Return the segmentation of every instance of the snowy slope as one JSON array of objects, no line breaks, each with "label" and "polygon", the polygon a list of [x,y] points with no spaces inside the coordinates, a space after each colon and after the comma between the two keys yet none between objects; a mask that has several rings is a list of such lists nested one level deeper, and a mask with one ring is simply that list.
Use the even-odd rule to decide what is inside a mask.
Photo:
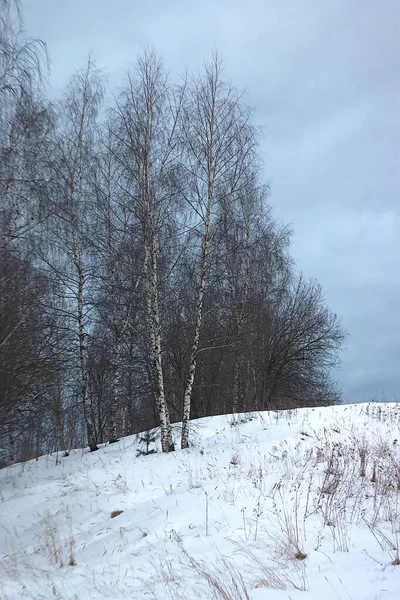
[{"label": "snowy slope", "polygon": [[[35,599],[86,600],[109,599],[207,599],[240,600],[244,599],[375,600],[400,598],[399,544],[400,540],[400,404],[367,404],[244,415],[234,421],[228,416],[201,419],[193,423],[192,448],[167,455],[157,454],[135,457],[139,442],[135,435],[93,453],[75,450],[67,457],[53,455],[0,470],[0,600]],[[114,511],[124,511],[112,518]]]}]

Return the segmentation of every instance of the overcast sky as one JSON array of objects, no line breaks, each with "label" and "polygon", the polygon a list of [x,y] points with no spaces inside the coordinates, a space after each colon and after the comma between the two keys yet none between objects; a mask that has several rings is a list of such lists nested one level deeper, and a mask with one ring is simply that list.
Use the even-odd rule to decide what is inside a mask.
[{"label": "overcast sky", "polygon": [[256,122],[264,126],[265,135],[262,145],[266,178],[271,186],[271,200],[276,216],[294,228],[292,252],[298,267],[309,277],[316,277],[324,287],[328,305],[343,317],[343,322],[350,335],[344,349],[342,366],[336,374],[347,402],[386,396],[387,400],[400,399],[400,131],[400,0],[93,0],[23,0],[26,32],[47,42],[52,62],[52,90],[60,90],[73,70],[83,62],[91,49],[98,65],[104,69],[112,86],[120,86],[129,63],[134,62],[140,47],[152,46],[159,51],[173,74],[197,70],[215,46],[224,54],[227,75],[235,85],[246,88],[246,101],[254,107]]}]

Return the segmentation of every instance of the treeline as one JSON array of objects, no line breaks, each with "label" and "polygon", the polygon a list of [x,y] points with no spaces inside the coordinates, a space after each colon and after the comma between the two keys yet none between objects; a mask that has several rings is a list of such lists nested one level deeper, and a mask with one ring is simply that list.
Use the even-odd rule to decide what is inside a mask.
[{"label": "treeline", "polygon": [[105,106],[104,79],[91,60],[74,74],[60,102],[51,102],[45,97],[46,53],[42,42],[24,40],[17,5],[0,1],[0,446],[5,462],[27,458],[45,452],[88,444],[93,451],[99,443],[116,441],[119,437],[159,425],[163,452],[174,450],[170,423],[182,421],[182,447],[189,446],[189,419],[214,414],[338,403],[339,395],[329,374],[336,362],[344,334],[337,316],[326,307],[320,285],[295,273],[289,253],[290,231],[273,218],[268,202],[268,187],[262,183],[259,134],[240,92],[224,79],[220,57],[214,54],[198,76],[187,76],[178,84],[170,81],[158,55],[145,51],[128,73],[124,87],[110,106]]}]

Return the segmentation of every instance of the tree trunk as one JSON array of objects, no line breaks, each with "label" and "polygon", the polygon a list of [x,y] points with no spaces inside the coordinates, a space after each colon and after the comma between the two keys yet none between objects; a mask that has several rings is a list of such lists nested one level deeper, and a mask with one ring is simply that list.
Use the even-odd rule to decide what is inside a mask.
[{"label": "tree trunk", "polygon": [[14,437],[11,425],[10,423],[8,426],[9,447],[9,462],[14,464],[15,460],[15,444]]},{"label": "tree trunk", "polygon": [[118,441],[117,436],[117,429],[116,416],[118,403],[119,387],[121,370],[120,365],[121,343],[120,337],[118,336],[116,347],[116,359],[115,363],[112,390],[112,395],[110,408],[109,427],[109,443],[114,443]]},{"label": "tree trunk", "polygon": [[62,450],[66,451],[64,436],[63,418],[62,395],[62,387],[60,377],[57,383],[57,393],[55,405],[55,413],[56,435],[56,442],[57,450],[61,448]]},{"label": "tree trunk", "polygon": [[82,395],[85,423],[86,423],[88,444],[91,451],[98,450],[92,416],[91,405],[88,387],[88,375],[86,349],[86,338],[84,324],[84,300],[83,296],[84,284],[84,275],[80,259],[78,245],[75,230],[73,236],[74,246],[73,250],[74,254],[74,261],[78,276],[78,286],[77,309],[78,322],[79,344],[80,365],[82,385]]},{"label": "tree trunk", "polygon": [[195,376],[198,350],[203,314],[203,305],[210,245],[210,228],[211,206],[211,196],[209,193],[205,227],[201,265],[201,274],[197,301],[195,326],[194,335],[190,358],[189,372],[184,395],[182,421],[181,448],[184,449],[189,446],[189,424],[192,392]]},{"label": "tree trunk", "polygon": [[151,151],[153,140],[153,130],[154,92],[150,84],[152,64],[147,62],[145,66],[145,102],[146,118],[142,164],[142,186],[144,217],[142,224],[144,237],[144,272],[146,283],[147,312],[150,334],[150,344],[152,375],[156,406],[160,423],[162,452],[169,452],[175,449],[173,442],[169,411],[165,396],[163,372],[162,367],[160,323],[158,296],[158,268],[157,245],[157,218],[154,192],[151,185]]},{"label": "tree trunk", "polygon": [[161,438],[161,443],[163,452],[169,452],[175,449],[172,436],[172,431],[169,412],[165,396],[162,366],[160,325],[158,299],[157,264],[157,251],[153,232],[151,235],[151,259],[150,264],[151,270],[147,288],[147,301],[150,329],[150,337],[152,360],[152,367],[155,390],[156,405],[160,422]]},{"label": "tree trunk", "polygon": [[233,396],[233,400],[232,411],[234,415],[238,412],[239,400],[239,387],[240,373],[240,369],[241,363],[238,351],[238,349],[235,358],[234,373]]}]

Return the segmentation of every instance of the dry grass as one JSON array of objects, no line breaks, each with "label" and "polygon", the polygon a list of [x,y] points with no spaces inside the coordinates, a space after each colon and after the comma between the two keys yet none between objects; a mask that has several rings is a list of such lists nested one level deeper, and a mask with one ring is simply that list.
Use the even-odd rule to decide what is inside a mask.
[{"label": "dry grass", "polygon": [[212,567],[202,561],[197,560],[187,552],[179,535],[175,534],[174,538],[180,549],[183,556],[186,560],[187,565],[193,573],[198,575],[207,585],[212,595],[211,597],[216,600],[251,600],[247,587],[241,574],[235,566],[224,557],[220,557]]},{"label": "dry grass", "polygon": [[250,572],[255,573],[257,570],[259,574],[254,584],[255,589],[262,587],[279,590],[288,590],[293,589],[303,591],[309,590],[309,585],[306,573],[305,563],[301,560],[291,560],[284,562],[281,560],[274,558],[273,553],[274,549],[272,547],[267,553],[263,551],[263,559],[258,554],[256,548],[251,548],[247,545],[236,543],[237,553],[242,556],[247,560],[246,566]]},{"label": "dry grass", "polygon": [[47,555],[50,564],[60,567],[76,565],[75,554],[74,550],[75,544],[72,528],[72,520],[68,511],[67,513],[68,527],[69,533],[66,541],[62,541],[58,524],[54,516],[49,511],[45,511],[42,521],[43,527],[43,532],[39,539],[39,544],[37,548],[37,552]]},{"label": "dry grass", "polygon": [[307,555],[304,550],[299,520],[300,500],[301,497],[296,487],[289,492],[283,493],[283,486],[277,487],[273,507],[273,511],[278,529],[278,531],[273,533],[278,553],[281,557],[285,557],[290,560],[303,561],[306,559]]}]

